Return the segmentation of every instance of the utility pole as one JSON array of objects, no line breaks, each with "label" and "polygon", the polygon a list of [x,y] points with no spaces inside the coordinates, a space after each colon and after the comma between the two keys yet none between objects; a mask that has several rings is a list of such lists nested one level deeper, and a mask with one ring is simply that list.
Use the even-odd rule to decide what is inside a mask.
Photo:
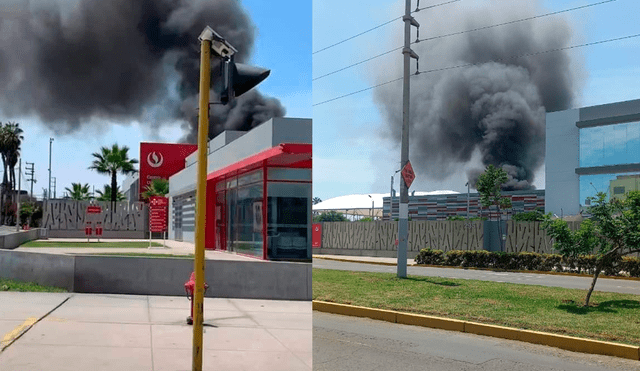
[{"label": "utility pole", "polygon": [[47,194],[47,199],[49,199],[51,194],[51,162],[52,144],[54,138],[50,137],[50,141],[49,162],[49,170],[48,168],[49,174],[49,182]]},{"label": "utility pole", "polygon": [[33,185],[35,182],[34,173],[35,175],[34,167],[34,163],[26,162],[26,175],[31,177],[25,181],[30,182],[31,182],[30,191],[30,198],[32,201],[33,197]]},{"label": "utility pole", "polygon": [[[411,42],[411,26],[419,27],[419,23],[411,16],[411,0],[405,0],[405,13],[403,20],[405,24],[404,35],[404,46],[402,50],[404,67],[403,80],[403,123],[402,128],[401,161],[400,166],[402,170],[409,161],[409,139],[410,117],[410,58],[419,59],[418,55],[410,48]],[[399,214],[398,235],[397,268],[397,276],[400,278],[406,278],[407,274],[408,221],[408,187],[404,178],[401,176]]]},{"label": "utility pole", "polygon": [[21,157],[19,160],[18,182],[17,192],[17,196],[16,225],[16,231],[20,231],[20,196],[21,190],[20,192],[21,186]]},{"label": "utility pole", "polygon": [[56,197],[56,177],[52,177],[53,196],[53,199],[57,198]]}]

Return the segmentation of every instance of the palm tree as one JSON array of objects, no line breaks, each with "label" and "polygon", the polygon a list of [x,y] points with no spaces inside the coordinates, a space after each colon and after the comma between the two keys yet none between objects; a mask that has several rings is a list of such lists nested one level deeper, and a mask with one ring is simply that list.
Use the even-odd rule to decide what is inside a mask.
[{"label": "palm tree", "polygon": [[[95,199],[98,201],[112,201],[112,196],[113,194],[111,186],[107,184],[104,185],[104,189],[103,191],[99,190],[95,190],[98,195],[99,196]],[[116,189],[116,200],[114,201],[123,201],[125,198],[124,194],[118,189]]]},{"label": "palm tree", "polygon": [[101,152],[92,154],[95,158],[92,164],[89,168],[95,170],[99,173],[103,174],[107,174],[111,176],[111,187],[110,185],[111,194],[110,201],[114,202],[117,201],[117,193],[118,189],[117,180],[117,173],[119,172],[125,175],[137,172],[134,166],[139,160],[128,158],[128,152],[129,148],[126,145],[121,148],[115,143],[111,148],[105,147],[101,147]]},{"label": "palm tree", "polygon": [[87,182],[83,185],[80,183],[73,183],[71,184],[72,188],[66,187],[65,189],[68,193],[70,198],[74,200],[87,200],[90,198],[89,193],[89,186]]},{"label": "palm tree", "polygon": [[[0,123],[0,155],[2,159],[4,172],[0,195],[1,202],[3,206],[6,201],[6,193],[12,191],[15,187],[15,165],[17,164],[21,143],[24,138],[22,134],[23,131],[16,122],[9,122],[4,124]],[[4,224],[4,214],[0,218]]]},{"label": "palm tree", "polygon": [[147,186],[146,191],[142,195],[147,198],[154,196],[164,196],[169,193],[169,184],[168,180],[164,179],[153,179],[152,183]]}]

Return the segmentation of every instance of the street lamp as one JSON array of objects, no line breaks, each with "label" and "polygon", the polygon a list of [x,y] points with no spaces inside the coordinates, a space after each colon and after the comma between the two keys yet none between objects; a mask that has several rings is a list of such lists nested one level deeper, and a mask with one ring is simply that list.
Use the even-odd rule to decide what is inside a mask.
[{"label": "street lamp", "polygon": [[50,137],[50,142],[49,161],[49,170],[48,168],[49,174],[49,180],[47,194],[47,199],[50,199],[51,191],[51,157],[52,143],[54,140],[54,138]]},{"label": "street lamp", "polygon": [[467,196],[467,219],[469,219],[469,205],[470,189],[470,185],[468,181],[465,185],[466,187],[467,185],[467,191],[468,189]]},{"label": "street lamp", "polygon": [[374,217],[374,201],[371,195],[368,195],[369,198],[371,198],[372,205],[371,208],[371,218],[373,221]]}]

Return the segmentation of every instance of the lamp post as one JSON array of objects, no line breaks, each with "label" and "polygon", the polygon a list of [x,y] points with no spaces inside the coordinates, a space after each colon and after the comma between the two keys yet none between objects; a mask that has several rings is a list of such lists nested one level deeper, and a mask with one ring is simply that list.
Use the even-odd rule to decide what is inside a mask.
[{"label": "lamp post", "polygon": [[467,219],[469,219],[469,207],[470,189],[470,185],[468,181],[465,185],[467,186]]},{"label": "lamp post", "polygon": [[368,195],[368,196],[371,200],[372,203],[370,215],[371,215],[371,218],[373,221],[374,217],[374,200],[371,195]]},{"label": "lamp post", "polygon": [[51,195],[51,159],[52,147],[52,143],[54,140],[54,138],[50,137],[50,141],[49,161],[49,169],[48,167],[49,175],[49,180],[47,192],[47,199],[50,199]]}]

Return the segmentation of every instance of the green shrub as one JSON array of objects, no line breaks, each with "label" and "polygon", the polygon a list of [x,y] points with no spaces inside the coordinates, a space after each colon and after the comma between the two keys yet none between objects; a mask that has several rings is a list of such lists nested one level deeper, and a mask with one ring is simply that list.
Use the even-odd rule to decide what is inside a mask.
[{"label": "green shrub", "polygon": [[[493,252],[482,250],[452,250],[445,253],[441,250],[422,249],[415,259],[416,263],[441,266],[460,267],[488,268],[502,270],[554,271],[588,274],[593,274],[598,258],[594,255],[586,255],[575,257],[564,257],[558,254],[543,254],[528,252],[515,253]],[[603,265],[603,274],[610,276],[627,275],[631,277],[640,277],[640,257],[626,257],[611,259]]]}]

